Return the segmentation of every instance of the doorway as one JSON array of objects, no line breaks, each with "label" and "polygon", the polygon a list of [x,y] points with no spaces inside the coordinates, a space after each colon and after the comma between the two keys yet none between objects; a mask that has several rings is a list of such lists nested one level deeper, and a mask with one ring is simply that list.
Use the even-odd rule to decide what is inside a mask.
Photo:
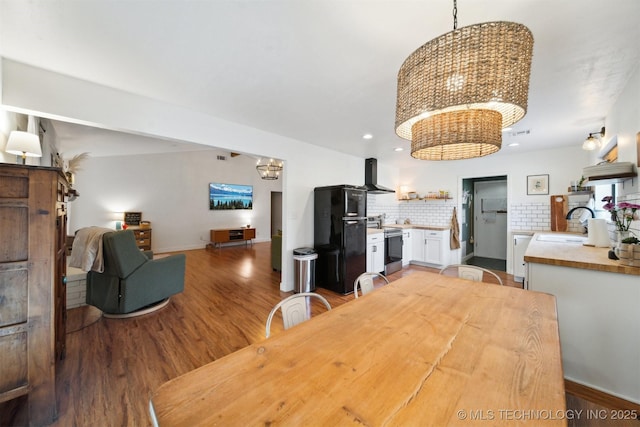
[{"label": "doorway", "polygon": [[469,264],[500,271],[506,271],[507,245],[507,208],[508,204],[507,197],[507,176],[496,176],[492,177],[463,179],[463,216],[464,220],[462,237],[465,244],[464,261]]},{"label": "doorway", "polygon": [[282,192],[271,191],[271,236],[277,235],[281,233],[282,227]]}]

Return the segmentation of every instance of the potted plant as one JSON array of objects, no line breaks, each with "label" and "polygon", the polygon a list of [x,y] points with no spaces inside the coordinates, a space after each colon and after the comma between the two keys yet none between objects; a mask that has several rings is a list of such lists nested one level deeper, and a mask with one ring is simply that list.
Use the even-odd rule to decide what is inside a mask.
[{"label": "potted plant", "polygon": [[73,157],[65,163],[64,171],[70,186],[73,186],[75,179],[75,175],[80,169],[81,171],[80,165],[89,157],[89,153],[84,152]]},{"label": "potted plant", "polygon": [[639,220],[639,213],[640,205],[626,202],[621,202],[616,205],[612,203],[612,196],[606,196],[601,200],[606,203],[602,208],[610,212],[612,221],[615,225],[618,236],[618,240],[619,242],[628,237],[632,234],[629,230],[631,224],[633,220]]}]

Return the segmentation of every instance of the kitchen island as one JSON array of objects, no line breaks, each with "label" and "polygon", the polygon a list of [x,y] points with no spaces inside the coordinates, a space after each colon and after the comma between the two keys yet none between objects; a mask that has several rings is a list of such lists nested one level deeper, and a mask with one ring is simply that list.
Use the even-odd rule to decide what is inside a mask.
[{"label": "kitchen island", "polygon": [[635,403],[640,403],[640,268],[624,266],[618,261],[608,259],[608,248],[588,247],[577,241],[545,241],[543,236],[549,236],[549,232],[535,234],[526,251],[528,289],[551,294],[557,297],[558,313],[564,373],[566,379]]}]

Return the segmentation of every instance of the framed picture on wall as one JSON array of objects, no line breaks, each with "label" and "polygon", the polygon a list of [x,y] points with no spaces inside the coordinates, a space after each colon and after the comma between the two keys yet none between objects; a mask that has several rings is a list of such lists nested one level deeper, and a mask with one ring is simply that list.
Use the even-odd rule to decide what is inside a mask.
[{"label": "framed picture on wall", "polygon": [[531,175],[527,176],[527,195],[549,195],[549,174],[544,174],[542,175]]},{"label": "framed picture on wall", "polygon": [[250,185],[244,185],[217,183],[209,183],[209,210],[224,210],[247,209],[252,209],[253,197],[253,187]]}]

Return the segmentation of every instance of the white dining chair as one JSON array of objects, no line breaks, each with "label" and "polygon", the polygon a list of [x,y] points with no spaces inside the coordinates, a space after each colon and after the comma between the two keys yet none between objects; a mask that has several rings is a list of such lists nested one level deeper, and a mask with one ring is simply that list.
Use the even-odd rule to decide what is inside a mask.
[{"label": "white dining chair", "polygon": [[484,275],[487,274],[490,276],[492,276],[499,285],[503,285],[503,283],[499,276],[493,272],[487,269],[481,267],[469,265],[459,264],[451,264],[444,267],[440,270],[440,274],[443,274],[446,270],[451,269],[457,269],[457,274],[459,278],[475,281],[484,282]]},{"label": "white dining chair", "polygon": [[288,329],[311,318],[311,298],[315,298],[321,301],[328,310],[331,310],[331,306],[327,300],[322,295],[312,292],[305,292],[292,295],[278,302],[272,309],[268,316],[266,324],[266,337],[269,339],[272,320],[278,309],[281,309],[284,329]]},{"label": "white dining chair", "polygon": [[386,284],[389,284],[389,281],[386,276],[380,273],[374,272],[365,272],[358,276],[354,282],[354,295],[357,300],[358,296],[358,288],[360,288],[362,295],[364,295],[374,290],[374,278],[379,277],[383,279]]}]

